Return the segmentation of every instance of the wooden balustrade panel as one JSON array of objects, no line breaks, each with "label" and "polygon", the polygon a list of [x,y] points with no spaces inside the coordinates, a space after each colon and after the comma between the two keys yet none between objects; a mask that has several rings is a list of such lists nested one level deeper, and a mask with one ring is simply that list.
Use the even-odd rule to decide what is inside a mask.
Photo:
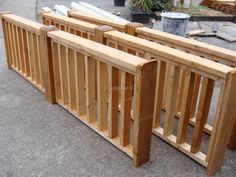
[{"label": "wooden balustrade panel", "polygon": [[[130,135],[133,133],[131,116],[133,85],[133,75],[108,64],[104,63],[89,55],[75,50],[55,41],[51,41],[51,45],[53,56],[53,68],[56,98],[56,102],[66,109],[97,132],[126,153],[131,157],[133,157],[133,147]],[[120,104],[120,112],[119,109],[119,94],[121,95]],[[121,80],[119,85],[119,73],[121,73]]]},{"label": "wooden balustrade panel", "polygon": [[11,68],[21,75],[25,78],[40,90],[43,92],[45,91],[44,86],[42,68],[42,61],[40,51],[39,34],[34,32],[32,32],[27,29],[26,29],[20,25],[17,25],[13,23],[6,20],[4,20],[6,34],[5,32],[5,38],[7,46],[5,47],[9,48],[7,55],[9,57],[10,63]]}]

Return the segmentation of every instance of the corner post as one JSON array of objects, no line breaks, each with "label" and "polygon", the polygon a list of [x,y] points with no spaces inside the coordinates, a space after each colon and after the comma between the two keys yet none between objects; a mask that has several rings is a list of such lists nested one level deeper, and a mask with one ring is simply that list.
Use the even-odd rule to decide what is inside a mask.
[{"label": "corner post", "polygon": [[134,121],[133,154],[133,164],[137,167],[148,161],[149,162],[151,145],[152,129],[153,116],[154,108],[155,88],[157,68],[157,60],[152,60],[142,64],[138,66],[135,77],[134,98]]},{"label": "corner post", "polygon": [[74,9],[69,9],[67,12],[67,16],[70,17],[71,17],[70,14],[72,12],[78,11]]},{"label": "corner post", "polygon": [[144,25],[140,23],[134,22],[133,23],[129,23],[125,25],[125,33],[133,36],[137,36],[136,35],[135,29],[139,27],[143,27]]},{"label": "corner post", "polygon": [[207,175],[211,176],[212,175],[216,172],[221,169],[222,164],[227,145],[228,140],[232,131],[233,126],[235,119],[236,111],[235,106],[236,108],[236,97],[234,89],[236,86],[236,71],[234,70],[233,70],[228,73],[227,79],[224,86],[222,88],[220,96],[221,102],[218,106],[218,112],[216,120],[212,131],[207,154],[207,159],[208,163],[207,170]]},{"label": "corner post", "polygon": [[51,44],[51,40],[47,35],[48,32],[59,30],[56,27],[52,26],[45,26],[40,29],[40,51],[42,55],[42,61],[43,63],[42,68],[43,80],[45,87],[45,94],[46,98],[49,102],[53,104],[56,103],[55,87],[54,83],[53,68],[52,53]]},{"label": "corner post", "polygon": [[9,11],[3,11],[1,12],[0,13],[0,17],[2,21],[2,26],[4,38],[4,42],[6,54],[6,57],[8,69],[11,69],[11,56],[10,54],[11,50],[9,44],[9,39],[7,34],[9,34],[8,28],[7,30],[6,27],[7,29],[5,22],[6,22],[4,18],[3,19],[3,15],[10,14],[12,13]]},{"label": "corner post", "polygon": [[53,12],[50,11],[43,11],[40,13],[42,20],[42,24],[47,25],[46,18],[45,19],[44,14],[51,13]]}]

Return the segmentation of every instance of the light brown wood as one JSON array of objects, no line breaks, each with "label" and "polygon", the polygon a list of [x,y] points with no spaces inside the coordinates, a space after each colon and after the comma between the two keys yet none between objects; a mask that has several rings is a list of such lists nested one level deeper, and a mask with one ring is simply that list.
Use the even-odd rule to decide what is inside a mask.
[{"label": "light brown wood", "polygon": [[197,153],[200,149],[201,141],[204,129],[204,125],[206,124],[208,117],[213,92],[215,81],[207,78],[204,78],[203,81],[200,95],[199,106],[198,106],[196,122],[194,128],[192,140],[191,151],[193,153]]},{"label": "light brown wood", "polygon": [[165,80],[166,66],[166,62],[160,61],[160,60],[158,61],[157,70],[156,86],[155,97],[155,102],[154,113],[153,124],[153,128],[158,128],[160,125],[161,119],[162,103],[164,90]]},{"label": "light brown wood", "polygon": [[182,100],[180,112],[180,117],[178,125],[178,130],[176,143],[181,144],[185,142],[186,141],[186,137],[187,129],[190,117],[190,112],[191,100],[193,93],[194,82],[195,80],[196,74],[186,70],[184,71],[183,72],[183,79],[185,80],[184,84],[183,93],[181,100]]},{"label": "light brown wood", "polygon": [[166,98],[167,102],[167,109],[166,114],[164,131],[164,135],[167,136],[171,135],[173,130],[173,124],[175,113],[175,112],[177,105],[177,91],[179,91],[175,88],[178,88],[180,77],[180,68],[176,67],[172,65],[170,67],[170,71],[167,86],[167,94]]},{"label": "light brown wood", "polygon": [[108,135],[110,138],[114,138],[118,136],[118,113],[119,107],[118,109],[119,101],[119,70],[109,65],[108,68]]},{"label": "light brown wood", "polygon": [[86,92],[86,105],[87,121],[90,123],[92,123],[96,121],[96,108],[95,89],[95,66],[96,62],[94,58],[87,56],[85,56],[85,74]]},{"label": "light brown wood", "polygon": [[130,142],[130,132],[131,114],[132,94],[133,87],[132,89],[133,83],[133,76],[129,74],[122,71],[121,70],[120,91],[120,144],[123,146],[125,146],[129,144]]},{"label": "light brown wood", "polygon": [[76,68],[76,99],[77,103],[76,104],[77,108],[76,108],[78,116],[82,115],[85,115],[86,113],[86,102],[85,93],[86,95],[85,88],[85,56],[83,54],[76,52],[75,66]]},{"label": "light brown wood", "polygon": [[[49,31],[48,36],[54,40],[63,41],[64,44],[73,48],[77,48],[77,50],[82,51],[91,55],[96,55],[100,61],[102,61],[108,64],[110,64],[116,67],[132,74],[135,74],[137,65],[140,63],[145,62],[146,60],[121,51],[118,51],[109,47],[85,39],[62,31],[53,31],[55,32],[50,32]],[[126,59],[129,58],[129,60]]]},{"label": "light brown wood", "polygon": [[[42,66],[44,66],[40,69],[44,69],[42,71],[42,82],[44,82],[45,88],[45,94],[47,99],[50,103],[54,103],[56,102],[56,98],[55,87],[56,85],[58,87],[59,85],[54,83],[54,76],[53,69],[54,71],[53,62],[53,57],[54,53],[51,52],[55,52],[55,48],[53,49],[52,49],[51,42],[50,38],[47,37],[47,32],[50,31],[57,30],[57,28],[53,27],[42,27],[40,33],[40,52],[42,59]],[[57,54],[56,52],[55,55]]]},{"label": "light brown wood", "polygon": [[195,111],[197,103],[199,91],[200,86],[201,76],[197,74],[196,74],[194,86],[193,91],[193,95],[191,103],[190,118],[195,117]]},{"label": "light brown wood", "polygon": [[223,100],[219,102],[217,110],[218,110],[217,114],[217,118],[215,124],[216,126],[213,127],[213,129],[209,144],[207,157],[208,161],[207,174],[209,175],[213,175],[216,171],[220,169],[223,161],[224,155],[226,149],[228,138],[229,137],[232,130],[234,121],[235,119],[236,111],[235,106],[236,108],[236,99],[235,95],[234,90],[236,86],[236,81],[235,72],[229,72],[228,77],[224,87],[223,87],[221,96],[224,96],[219,99]]},{"label": "light brown wood", "polygon": [[3,19],[2,18],[2,23],[3,29],[4,39],[5,49],[7,57],[7,63],[8,69],[11,69],[11,62],[12,64],[11,60],[10,51],[10,47],[9,34],[8,34],[9,32],[8,25],[7,25],[5,20]]},{"label": "light brown wood", "polygon": [[[56,102],[57,102],[62,99],[61,87],[60,78],[60,71],[59,67],[60,69],[59,60],[59,44],[52,42],[51,43],[51,47],[52,51],[50,51],[54,54],[52,55],[53,67],[53,75],[55,87]],[[47,86],[46,82],[45,85]]]},{"label": "light brown wood", "polygon": [[229,148],[227,149],[234,150],[236,147],[236,117],[234,118],[235,120],[234,121],[234,125],[229,139],[227,147]]},{"label": "light brown wood", "polygon": [[134,126],[133,149],[133,163],[135,166],[139,166],[143,163],[148,161],[150,157],[150,150],[152,131],[153,114],[154,108],[155,87],[156,77],[157,65],[156,60],[154,60],[143,64],[138,67],[137,74],[135,78],[134,95]]}]

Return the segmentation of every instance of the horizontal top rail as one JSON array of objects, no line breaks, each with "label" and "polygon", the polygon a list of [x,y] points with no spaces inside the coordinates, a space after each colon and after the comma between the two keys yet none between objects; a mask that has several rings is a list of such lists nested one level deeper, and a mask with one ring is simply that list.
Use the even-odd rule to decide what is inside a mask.
[{"label": "horizontal top rail", "polygon": [[68,16],[72,16],[76,18],[76,17],[82,20],[83,20],[93,23],[100,25],[106,25],[111,26],[118,29],[118,30],[122,30],[123,32],[125,29],[125,25],[128,23],[122,22],[116,22],[105,18],[99,17],[94,16],[89,14],[89,15],[82,13],[78,11],[70,10],[72,11],[68,11]]},{"label": "horizontal top rail", "polygon": [[48,32],[48,37],[58,42],[59,43],[64,44],[76,50],[78,50],[87,54],[95,57],[99,60],[103,62],[111,65],[132,74],[135,74],[137,70],[137,66],[147,62],[147,60],[141,58],[115,49],[86,39],[61,31],[51,31],[53,32]]},{"label": "horizontal top rail", "polygon": [[86,30],[90,32],[94,32],[96,27],[98,26],[96,25],[82,21],[67,17],[63,16],[59,16],[50,12],[43,12],[42,15],[42,17],[48,17],[46,18],[56,20],[58,21],[65,24],[70,26],[71,27],[80,28],[78,29],[83,28],[83,30]]},{"label": "horizontal top rail", "polygon": [[109,39],[109,38],[115,40],[116,42],[120,42],[129,45],[135,46],[135,48],[142,50],[148,51],[156,55],[166,58],[175,62],[183,64],[202,71],[224,79],[227,77],[227,73],[233,70],[233,68],[227,66],[216,62],[211,61],[207,59],[190,54],[174,49],[146,40],[129,35],[122,33],[122,36],[120,32],[116,31],[108,31],[110,32],[105,32],[104,36]]},{"label": "horizontal top rail", "polygon": [[6,20],[11,23],[16,24],[18,26],[31,31],[38,34],[40,33],[40,28],[44,27],[46,25],[43,25],[39,23],[23,18],[12,14],[5,14],[1,15],[1,17],[2,18]]},{"label": "horizontal top rail", "polygon": [[194,40],[192,40],[182,37],[164,32],[155,30],[150,28],[144,27],[140,27],[135,29],[135,32],[139,34],[145,35],[154,38],[152,39],[157,39],[174,44],[175,44],[178,46],[182,46],[186,48],[189,48],[202,53],[206,53],[212,55],[216,57],[221,57],[221,58],[229,61],[230,62],[236,62],[236,52],[231,50],[216,46],[208,44]]}]

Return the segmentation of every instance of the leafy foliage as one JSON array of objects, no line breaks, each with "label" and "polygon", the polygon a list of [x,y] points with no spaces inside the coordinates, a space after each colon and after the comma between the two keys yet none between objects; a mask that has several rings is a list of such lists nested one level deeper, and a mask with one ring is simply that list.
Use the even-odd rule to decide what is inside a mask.
[{"label": "leafy foliage", "polygon": [[163,10],[167,10],[169,8],[169,4],[168,0],[131,0],[130,3],[130,8],[132,11],[143,12],[147,12],[149,13],[153,11],[159,10],[159,11]]}]

